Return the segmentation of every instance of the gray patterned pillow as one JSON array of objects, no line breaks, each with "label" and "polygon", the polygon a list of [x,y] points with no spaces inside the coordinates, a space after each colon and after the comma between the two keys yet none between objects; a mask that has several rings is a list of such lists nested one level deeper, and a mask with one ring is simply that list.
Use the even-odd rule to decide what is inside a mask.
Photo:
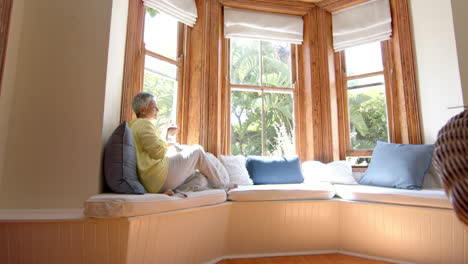
[{"label": "gray patterned pillow", "polygon": [[246,159],[243,155],[231,156],[225,156],[221,155],[220,158],[221,162],[229,173],[230,183],[241,185],[253,185],[253,181],[250,177],[245,165],[246,163]]},{"label": "gray patterned pillow", "polygon": [[136,153],[132,134],[127,122],[124,122],[118,126],[109,139],[105,147],[104,154],[104,167],[105,181],[108,187],[115,193],[132,194],[143,194],[147,192],[138,179]]}]

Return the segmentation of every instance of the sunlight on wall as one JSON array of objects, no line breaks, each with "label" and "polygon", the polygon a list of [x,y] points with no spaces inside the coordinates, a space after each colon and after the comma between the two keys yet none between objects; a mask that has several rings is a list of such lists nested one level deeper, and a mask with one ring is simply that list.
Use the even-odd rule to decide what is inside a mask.
[{"label": "sunlight on wall", "polygon": [[128,12],[128,0],[113,0],[111,22],[107,68],[106,87],[104,110],[103,131],[102,138],[104,144],[120,122],[120,117],[122,93],[122,87],[124,67],[127,22]]},{"label": "sunlight on wall", "polygon": [[423,0],[413,0],[411,2],[415,47],[419,85],[420,109],[422,114],[422,118],[424,137],[424,142],[428,144],[435,142],[439,129],[454,115],[458,113],[462,109],[450,109],[448,108],[463,105],[463,99],[459,71],[452,15],[452,10],[450,0],[431,1]]},{"label": "sunlight on wall", "polygon": [[468,20],[466,14],[468,7],[468,1],[464,0],[452,0],[452,4],[453,18],[455,30],[455,35],[457,46],[457,50],[460,72],[461,78],[461,82],[463,87],[464,105],[468,107],[468,26],[467,28]]}]

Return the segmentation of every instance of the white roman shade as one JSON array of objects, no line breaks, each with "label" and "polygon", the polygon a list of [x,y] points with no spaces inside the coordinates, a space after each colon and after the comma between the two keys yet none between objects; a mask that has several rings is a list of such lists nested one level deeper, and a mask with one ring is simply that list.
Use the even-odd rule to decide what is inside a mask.
[{"label": "white roman shade", "polygon": [[339,51],[351,47],[376,41],[381,41],[390,39],[392,34],[392,21],[389,0],[373,0],[332,13],[333,25],[333,38],[335,51]]},{"label": "white roman shade", "polygon": [[226,7],[224,9],[224,34],[226,38],[248,38],[277,41],[283,41],[297,44],[301,44],[303,40],[303,20],[301,16],[297,16],[249,10]]},{"label": "white roman shade", "polygon": [[144,0],[144,5],[148,7],[153,8],[164,13],[172,16],[181,22],[189,26],[193,26],[195,24],[197,17],[197,9],[196,5],[195,0]]}]

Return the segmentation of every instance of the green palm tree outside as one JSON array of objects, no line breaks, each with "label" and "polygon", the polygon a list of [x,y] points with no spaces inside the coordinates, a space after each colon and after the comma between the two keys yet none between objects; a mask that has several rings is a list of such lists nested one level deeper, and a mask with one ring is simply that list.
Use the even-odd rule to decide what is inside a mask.
[{"label": "green palm tree outside", "polygon": [[[276,92],[262,92],[239,90],[232,89],[231,98],[231,154],[254,155],[274,155],[294,154],[294,124],[293,101],[292,93]],[[264,41],[240,39],[231,39],[231,84],[249,85],[277,87],[291,87],[290,45],[280,44]],[[264,153],[262,153],[262,132],[264,136]],[[262,118],[262,96],[263,100],[263,121]],[[260,68],[260,58],[263,62]]]}]

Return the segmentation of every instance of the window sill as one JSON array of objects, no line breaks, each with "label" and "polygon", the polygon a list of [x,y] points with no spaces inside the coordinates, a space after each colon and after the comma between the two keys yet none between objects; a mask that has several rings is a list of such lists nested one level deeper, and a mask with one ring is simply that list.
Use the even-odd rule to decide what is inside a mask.
[{"label": "window sill", "polygon": [[352,166],[352,171],[355,172],[365,172],[367,170],[368,166]]}]

